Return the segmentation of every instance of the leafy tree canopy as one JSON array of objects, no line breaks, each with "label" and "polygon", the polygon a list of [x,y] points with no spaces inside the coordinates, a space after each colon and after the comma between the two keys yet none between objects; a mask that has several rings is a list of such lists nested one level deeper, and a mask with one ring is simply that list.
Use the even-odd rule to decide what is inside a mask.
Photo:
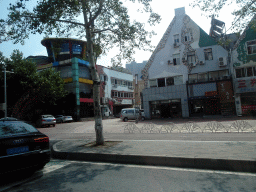
[{"label": "leafy tree canopy", "polygon": [[[24,43],[24,39],[28,38],[30,34],[42,33],[47,36],[56,35],[59,37],[68,37],[72,36],[76,38],[86,38],[85,27],[89,27],[93,39],[93,43],[99,45],[103,52],[103,54],[114,47],[118,47],[119,51],[113,60],[113,64],[119,62],[123,59],[131,60],[134,53],[134,49],[147,50],[153,50],[150,39],[155,34],[153,30],[149,32],[145,30],[145,24],[137,21],[131,21],[128,13],[128,9],[122,0],[64,0],[60,1],[50,0],[39,0],[33,10],[29,10],[27,7],[30,0],[20,0],[14,4],[10,4],[8,19],[4,20],[0,20],[0,24],[3,28],[1,34],[1,41],[13,40],[14,43]],[[159,15],[154,13],[150,5],[151,0],[127,0],[126,2],[138,3],[134,6],[141,5],[139,11],[148,17],[148,22],[151,26],[159,23],[161,19]]]},{"label": "leafy tree canopy", "polygon": [[[235,17],[233,22],[232,23],[232,29],[235,31],[240,31],[244,29],[250,23],[256,12],[256,1],[254,0],[194,0],[190,5],[193,7],[198,7],[207,14],[208,17],[215,16],[217,17],[224,6],[229,6],[233,4],[237,5],[237,9],[232,12],[232,15],[236,16]],[[253,20],[252,24],[255,29],[256,24]]]},{"label": "leafy tree canopy", "polygon": [[[7,100],[8,108],[12,108],[19,100],[25,98],[34,99],[34,102],[54,104],[58,100],[66,95],[64,88],[64,81],[60,76],[59,72],[54,71],[54,69],[47,69],[40,72],[37,71],[36,64],[30,60],[24,58],[22,53],[18,50],[14,50],[10,57],[6,59],[0,51],[0,62],[6,65],[6,70],[15,72],[9,75],[7,72],[7,95],[8,99]],[[4,81],[3,78],[3,73],[0,74],[0,79],[2,86]],[[2,93],[0,97],[3,97]]]}]

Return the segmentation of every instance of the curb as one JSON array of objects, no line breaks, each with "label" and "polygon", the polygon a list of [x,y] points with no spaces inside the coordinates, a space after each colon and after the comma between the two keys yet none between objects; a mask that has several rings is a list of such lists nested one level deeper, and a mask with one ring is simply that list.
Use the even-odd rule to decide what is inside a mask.
[{"label": "curb", "polygon": [[57,159],[70,160],[82,161],[105,162],[109,163],[132,164],[143,165],[164,166],[184,168],[206,169],[213,170],[219,170],[241,172],[247,172],[256,173],[256,161],[240,160],[215,159],[199,158],[172,157],[162,156],[152,156],[130,155],[111,154],[99,153],[85,153],[67,152],[63,152],[59,151],[56,147],[56,142],[51,149],[52,157]]}]

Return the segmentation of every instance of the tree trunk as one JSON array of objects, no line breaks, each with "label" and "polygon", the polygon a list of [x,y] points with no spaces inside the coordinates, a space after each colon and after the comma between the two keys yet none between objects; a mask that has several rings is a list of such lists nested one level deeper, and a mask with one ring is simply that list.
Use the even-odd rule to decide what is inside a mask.
[{"label": "tree trunk", "polygon": [[86,31],[86,35],[87,43],[86,50],[89,58],[90,68],[92,78],[93,82],[93,91],[94,111],[95,126],[96,138],[96,144],[99,145],[104,145],[103,129],[101,112],[100,101],[100,81],[96,68],[94,55],[93,46],[93,42],[91,34],[91,29],[89,25],[88,27],[88,23],[86,11],[86,2],[87,1],[83,0],[82,3],[84,19],[85,27]]}]

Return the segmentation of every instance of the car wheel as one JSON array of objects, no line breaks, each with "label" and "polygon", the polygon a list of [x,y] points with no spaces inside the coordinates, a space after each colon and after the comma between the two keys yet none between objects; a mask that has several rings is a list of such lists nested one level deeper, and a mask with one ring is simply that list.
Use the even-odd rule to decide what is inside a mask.
[{"label": "car wheel", "polygon": [[128,120],[129,119],[125,117],[124,120],[124,122],[127,122]]},{"label": "car wheel", "polygon": [[144,121],[145,119],[145,117],[141,117],[141,120]]}]

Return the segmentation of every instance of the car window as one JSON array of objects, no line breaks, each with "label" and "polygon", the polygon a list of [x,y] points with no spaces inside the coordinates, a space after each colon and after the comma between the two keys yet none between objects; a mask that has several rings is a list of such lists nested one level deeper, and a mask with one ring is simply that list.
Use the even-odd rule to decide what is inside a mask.
[{"label": "car window", "polygon": [[23,122],[10,122],[4,121],[6,122],[0,122],[0,137],[9,136],[7,135],[21,134],[34,132],[38,132],[38,130],[31,125],[28,124]]},{"label": "car window", "polygon": [[127,110],[127,113],[134,114],[134,110]]},{"label": "car window", "polygon": [[120,113],[125,114],[128,112],[125,110],[124,110]]},{"label": "car window", "polygon": [[51,115],[42,115],[42,118],[53,118],[53,116]]}]

